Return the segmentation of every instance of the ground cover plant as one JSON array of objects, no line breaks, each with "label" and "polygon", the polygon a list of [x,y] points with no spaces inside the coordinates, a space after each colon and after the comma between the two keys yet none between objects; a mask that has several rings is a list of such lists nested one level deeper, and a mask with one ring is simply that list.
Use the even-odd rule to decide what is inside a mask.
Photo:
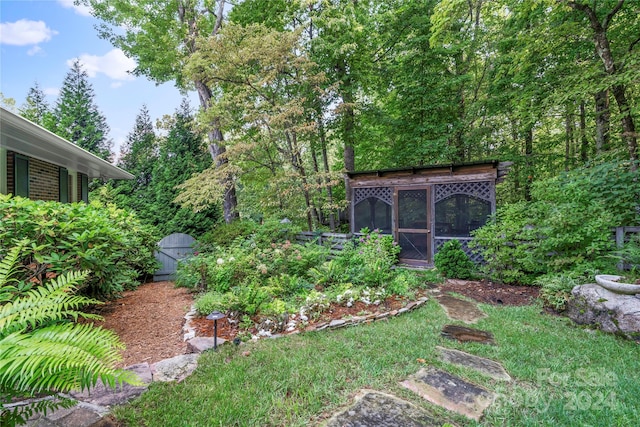
[{"label": "ground cover plant", "polygon": [[292,242],[295,233],[291,226],[272,221],[257,227],[239,227],[233,229],[250,230],[248,234],[239,234],[225,247],[208,244],[206,250],[183,262],[178,269],[176,282],[178,286],[190,287],[201,293],[195,304],[199,313],[205,315],[214,310],[224,311],[247,327],[257,323],[271,326],[267,332],[281,332],[289,324],[289,319],[295,320],[295,327],[301,328],[310,320],[317,319],[333,302],[350,308],[357,302],[377,306],[390,296],[410,296],[425,283],[415,272],[396,267],[399,248],[390,236],[366,230],[354,240],[346,243],[340,252],[332,254],[330,248],[313,242],[302,244]]},{"label": "ground cover plant", "polygon": [[[118,420],[130,426],[139,425],[276,425],[299,426],[313,425],[348,403],[357,390],[368,388],[390,392],[461,426],[502,426],[508,419],[508,425],[637,425],[639,418],[636,405],[640,387],[632,373],[640,368],[638,344],[599,332],[578,327],[565,318],[543,314],[540,305],[518,307],[479,305],[489,315],[475,326],[494,333],[497,345],[462,344],[442,338],[441,328],[450,321],[434,299],[417,311],[385,321],[328,332],[313,332],[237,346],[227,345],[214,352],[204,353],[194,374],[179,384],[153,384],[147,393],[132,404],[115,410]],[[479,384],[498,394],[498,399],[487,411],[482,422],[477,423],[438,408],[399,386],[400,382],[426,364],[441,368]],[[493,381],[478,373],[441,362],[436,349],[438,345],[461,350],[501,362],[513,378],[512,382]]]},{"label": "ground cover plant", "polygon": [[[80,308],[100,301],[75,294],[76,290],[88,276],[88,271],[69,271],[59,275],[50,274],[36,284],[29,279],[36,277],[32,270],[21,268],[19,261],[25,242],[0,256],[0,402],[7,403],[15,399],[20,400],[93,387],[99,380],[112,387],[121,382],[140,384],[133,373],[113,368],[120,359],[119,351],[123,346],[114,332],[87,324],[76,323],[77,318],[99,319],[99,316],[82,313]],[[34,410],[50,410],[58,406],[70,406],[70,401],[63,400],[41,400],[7,409],[0,406],[0,425],[13,425],[27,421]]]},{"label": "ground cover plant", "polygon": [[110,205],[34,201],[25,198],[0,195],[0,253],[5,253],[20,242],[26,241],[21,257],[22,264],[39,269],[33,280],[42,281],[43,276],[60,274],[70,270],[86,270],[91,273],[80,285],[80,293],[103,298],[113,297],[125,289],[133,289],[148,274],[152,273],[158,268],[153,253],[158,238],[150,227],[142,225],[133,214]]}]

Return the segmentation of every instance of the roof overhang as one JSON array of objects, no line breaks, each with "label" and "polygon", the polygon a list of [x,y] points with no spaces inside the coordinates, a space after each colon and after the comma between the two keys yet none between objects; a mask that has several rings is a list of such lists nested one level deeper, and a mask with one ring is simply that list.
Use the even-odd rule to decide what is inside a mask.
[{"label": "roof overhang", "polygon": [[351,172],[347,172],[347,176],[352,179],[362,176],[369,176],[374,175],[380,177],[387,175],[401,173],[407,173],[416,174],[425,171],[435,170],[452,171],[475,166],[490,166],[497,169],[501,162],[494,160],[489,160],[487,161],[481,161],[462,163],[457,163],[434,165],[428,165],[405,168],[386,169]]},{"label": "roof overhang", "polygon": [[12,151],[76,171],[85,174],[91,178],[120,179],[134,179],[133,175],[121,169],[85,150],[71,142],[18,115],[0,107],[0,147]]}]

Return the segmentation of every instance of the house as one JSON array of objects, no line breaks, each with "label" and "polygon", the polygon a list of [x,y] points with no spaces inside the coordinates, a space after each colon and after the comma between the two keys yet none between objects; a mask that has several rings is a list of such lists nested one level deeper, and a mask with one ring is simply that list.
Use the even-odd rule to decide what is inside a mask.
[{"label": "house", "polygon": [[133,179],[134,176],[36,124],[12,112],[0,107],[0,194],[12,194],[38,200],[67,202],[88,201],[88,181],[94,178],[117,179]]},{"label": "house", "polygon": [[496,209],[495,184],[505,175],[509,164],[491,161],[485,162],[417,167],[412,168],[347,173],[351,197],[350,221],[352,233],[356,233],[366,226],[369,230],[378,229],[385,234],[392,234],[401,248],[400,261],[408,265],[428,266],[433,264],[433,257],[439,248],[450,239],[458,239],[467,253],[477,262],[477,255],[471,253],[467,245],[471,239],[471,231],[482,226]]}]

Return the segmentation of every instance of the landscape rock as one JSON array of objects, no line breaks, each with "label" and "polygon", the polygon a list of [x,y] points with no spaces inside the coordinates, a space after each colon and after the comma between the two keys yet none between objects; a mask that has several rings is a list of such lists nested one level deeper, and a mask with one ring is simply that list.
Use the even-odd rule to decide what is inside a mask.
[{"label": "landscape rock", "polygon": [[329,427],[395,427],[399,426],[408,427],[422,427],[441,426],[442,422],[436,422],[428,412],[410,403],[392,395],[371,390],[363,390],[356,396],[354,405],[334,415],[324,426]]},{"label": "landscape rock", "polygon": [[463,300],[446,295],[441,295],[437,297],[439,303],[444,309],[450,319],[462,321],[469,324],[474,323],[483,318],[487,315],[479,309],[475,303]]},{"label": "landscape rock", "polygon": [[407,380],[401,383],[401,385],[414,392],[430,402],[478,421],[482,417],[484,410],[495,400],[495,394],[481,387],[446,372],[432,367],[422,369]]},{"label": "landscape rock", "polygon": [[460,342],[475,342],[485,344],[496,344],[493,335],[489,332],[477,329],[454,325],[445,325],[442,330],[441,334],[443,337],[456,340]]},{"label": "landscape rock", "polygon": [[606,332],[617,334],[640,342],[640,299],[633,295],[625,295],[612,292],[596,284],[585,284],[573,288],[572,296],[567,305],[567,315],[578,324],[593,325]]},{"label": "landscape rock", "polygon": [[163,360],[152,365],[153,381],[169,382],[172,381],[181,381],[192,373],[197,367],[197,362],[199,354],[194,353],[192,354],[186,354]]},{"label": "landscape rock", "polygon": [[502,365],[495,361],[460,351],[441,347],[437,347],[440,352],[443,360],[449,363],[458,365],[473,369],[498,380],[511,381],[511,378]]},{"label": "landscape rock", "polygon": [[[189,354],[194,353],[201,353],[207,350],[214,348],[214,337],[196,337],[191,339],[187,343],[187,348],[186,352]],[[217,340],[217,346],[220,346],[226,342],[226,340],[222,338],[218,337]]]},{"label": "landscape rock", "polygon": [[141,386],[133,386],[129,384],[118,384],[115,389],[107,387],[102,383],[98,381],[97,385],[89,390],[69,392],[69,396],[79,401],[101,406],[110,406],[123,404],[137,397],[147,389],[147,385],[151,383],[152,379],[151,368],[147,362],[139,364],[133,365],[124,369],[135,373],[145,385]]}]

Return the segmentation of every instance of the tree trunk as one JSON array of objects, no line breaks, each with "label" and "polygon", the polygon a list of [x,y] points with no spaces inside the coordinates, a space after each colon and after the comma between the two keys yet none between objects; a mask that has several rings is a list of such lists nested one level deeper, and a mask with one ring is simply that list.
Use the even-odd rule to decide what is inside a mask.
[{"label": "tree trunk", "polygon": [[609,90],[600,91],[595,94],[595,121],[596,129],[595,142],[597,155],[609,150],[610,146],[610,121],[609,98]]},{"label": "tree trunk", "polygon": [[[615,14],[621,10],[625,0],[619,0],[612,10],[604,17],[601,24],[594,10],[588,5],[572,1],[568,4],[573,8],[584,12],[590,21],[590,25],[594,33],[593,38],[596,50],[603,63],[605,71],[608,75],[613,76],[619,73],[610,46],[607,34],[608,27]],[[637,153],[637,135],[635,130],[635,126],[630,107],[625,94],[627,88],[622,84],[615,84],[611,88],[615,100],[622,117],[621,121],[623,131],[622,136],[627,146],[630,158],[635,168],[635,162],[638,158]]]},{"label": "tree trunk", "polygon": [[580,135],[581,145],[580,154],[580,158],[583,163],[588,161],[588,149],[589,151],[586,129],[586,119],[585,104],[583,100],[579,105],[580,117]]},{"label": "tree trunk", "polygon": [[525,176],[524,196],[526,201],[531,201],[531,185],[533,181],[533,127],[529,126],[525,133],[524,137],[525,141],[525,170],[526,178]]},{"label": "tree trunk", "polygon": [[570,106],[567,106],[565,117],[565,164],[564,168],[566,172],[570,169],[572,161],[572,150],[574,135],[574,128],[573,115]]},{"label": "tree trunk", "polygon": [[[207,133],[209,141],[209,151],[216,168],[220,168],[225,167],[228,161],[224,155],[226,149],[223,143],[224,139],[217,119],[214,119],[210,125],[211,130]],[[237,200],[235,188],[233,181],[231,177],[226,177],[222,183],[225,189],[223,201],[223,213],[225,221],[228,224],[239,217],[237,210]],[[212,95],[210,90],[202,81],[195,81],[195,85],[199,96],[201,106],[205,111],[209,106]]]},{"label": "tree trunk", "polygon": [[[344,167],[347,172],[351,172],[355,170],[355,134],[354,136],[355,128],[354,97],[352,92],[350,76],[347,75],[345,60],[340,60],[337,66],[338,74],[342,80],[341,94],[343,102],[342,110],[344,150],[343,155]],[[348,205],[350,205],[352,200],[351,189],[348,178],[345,176],[345,194]]]}]

